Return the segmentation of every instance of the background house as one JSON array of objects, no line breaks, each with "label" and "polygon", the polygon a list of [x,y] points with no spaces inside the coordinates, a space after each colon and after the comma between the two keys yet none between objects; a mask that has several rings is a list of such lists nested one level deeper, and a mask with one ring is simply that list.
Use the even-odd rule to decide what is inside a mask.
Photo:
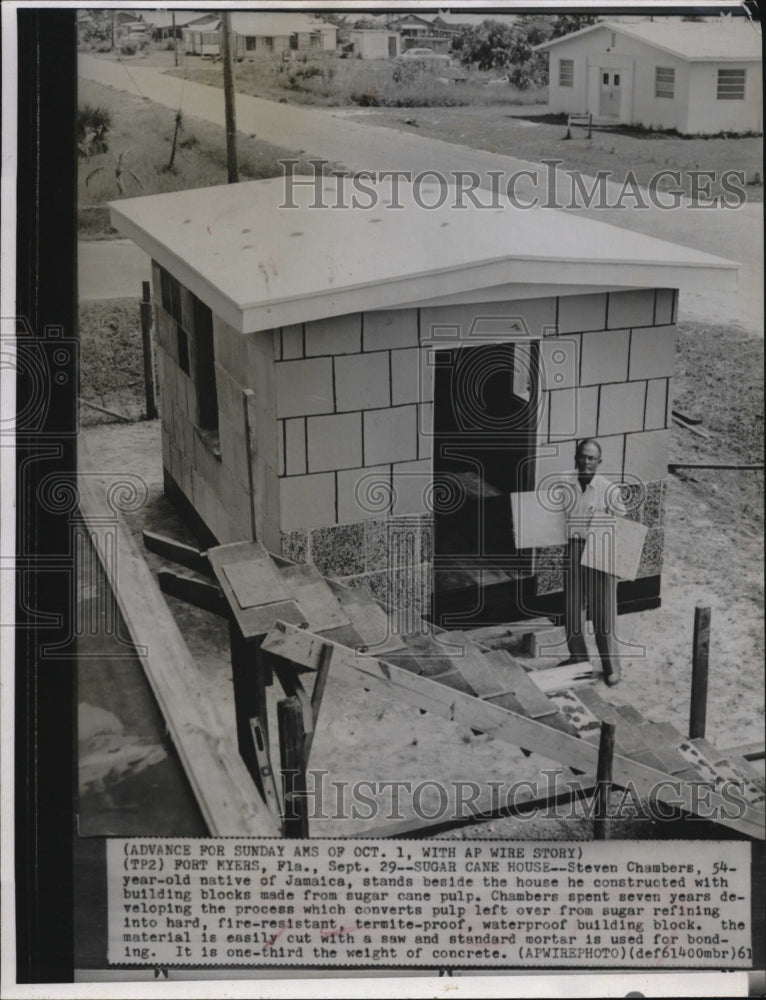
[{"label": "background house", "polygon": [[[233,53],[235,58],[241,59],[264,55],[269,56],[293,52],[298,53],[336,51],[337,28],[305,14],[292,13],[232,11],[230,15]],[[201,26],[192,25],[190,31],[184,33],[187,54],[219,56],[221,51],[221,18],[217,15]]]},{"label": "background house", "polygon": [[[437,609],[523,617],[562,610],[562,548],[517,549],[508,493],[545,489],[572,469],[576,439],[597,434],[603,446],[602,473],[628,485],[637,502],[631,515],[649,528],[636,580],[619,585],[622,609],[659,604],[678,287],[734,287],[736,264],[609,225],[549,210],[441,208],[424,211],[404,185],[404,211],[387,211],[391,185],[377,185],[378,208],[343,212],[309,208],[316,194],[313,182],[294,189],[295,208],[285,208],[284,181],[275,179],[125,200],[112,204],[112,224],[152,256],[166,492],[220,543],[257,538],[270,550],[352,584],[366,582],[383,600],[428,610],[433,582]],[[423,184],[418,197],[433,204],[441,189]],[[325,180],[329,203],[335,196],[335,181]]]},{"label": "background house", "polygon": [[418,47],[429,48],[438,53],[448,53],[451,47],[452,32],[434,23],[438,15],[430,14],[410,14],[393,18],[389,22],[389,27],[399,33],[402,37],[404,50]]},{"label": "background house", "polygon": [[633,23],[606,21],[539,45],[538,50],[550,52],[549,109],[555,113],[590,113],[604,120],[664,129],[674,129],[683,134],[762,131],[762,62],[760,29],[745,19],[726,19],[716,22],[668,22],[664,20]]},{"label": "background house", "polygon": [[400,55],[403,48],[401,35],[397,31],[382,29],[349,29],[348,34],[350,53],[353,57],[364,59],[379,59],[394,58]]}]

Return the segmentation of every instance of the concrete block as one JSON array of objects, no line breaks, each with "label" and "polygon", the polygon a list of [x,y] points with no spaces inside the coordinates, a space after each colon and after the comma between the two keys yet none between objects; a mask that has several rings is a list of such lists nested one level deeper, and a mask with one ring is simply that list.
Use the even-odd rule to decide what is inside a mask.
[{"label": "concrete block", "polygon": [[282,532],[323,526],[335,523],[335,477],[333,473],[320,474],[282,478],[279,482],[280,519]]},{"label": "concrete block", "polygon": [[430,458],[418,461],[403,463],[396,463],[392,465],[392,481],[394,500],[392,512],[395,516],[428,512],[432,499],[431,495],[432,471]]},{"label": "concrete block", "polygon": [[654,319],[655,292],[653,288],[608,293],[607,328],[613,329],[652,325]]},{"label": "concrete block", "polygon": [[281,360],[299,359],[304,357],[304,327],[302,323],[281,328]]},{"label": "concrete block", "polygon": [[572,477],[575,468],[574,457],[577,442],[572,439],[567,441],[563,441],[543,445],[539,447],[535,465],[535,484],[538,488],[542,483],[546,488],[551,486],[555,477]]},{"label": "concrete block", "polygon": [[417,428],[418,440],[417,446],[418,448],[417,457],[421,459],[424,458],[431,458],[433,449],[433,403],[418,403],[418,424]]},{"label": "concrete block", "polygon": [[290,531],[281,533],[281,543],[278,550],[283,557],[299,564],[305,564],[308,560],[308,531]]},{"label": "concrete block", "polygon": [[418,456],[417,408],[414,404],[400,407],[367,411],[363,414],[364,426],[364,466],[391,462],[416,460]]},{"label": "concrete block", "polygon": [[353,410],[372,409],[389,406],[391,402],[390,393],[389,352],[384,351],[336,357],[333,361],[335,372],[336,411],[341,412]]},{"label": "concrete block", "polygon": [[672,377],[675,363],[675,326],[670,326],[633,329],[631,339],[629,376],[630,380],[668,377]]},{"label": "concrete block", "polygon": [[285,475],[303,474],[307,473],[306,460],[306,434],[305,421],[302,417],[284,421],[284,439]]},{"label": "concrete block", "polygon": [[656,296],[654,325],[667,325],[675,323],[676,319],[676,307],[678,294],[675,289],[656,289]]},{"label": "concrete block", "polygon": [[307,322],[305,326],[305,352],[307,357],[319,355],[335,355],[361,352],[361,339],[362,317],[360,312],[337,317]]},{"label": "concrete block", "polygon": [[542,337],[544,330],[552,328],[556,321],[556,297],[545,298],[510,301],[495,301],[469,304],[432,307],[421,309],[420,323],[421,339],[426,342],[434,339],[434,327],[458,327],[458,338],[462,341],[495,338],[502,334],[522,336]]},{"label": "concrete block", "polygon": [[663,429],[666,425],[666,407],[667,401],[668,379],[652,379],[647,384],[646,407],[644,425],[644,430]]},{"label": "concrete block", "polygon": [[[282,418],[333,412],[333,402],[332,358],[315,358],[305,360],[285,361],[276,363],[276,417]],[[258,394],[258,405],[262,405],[262,395]]]},{"label": "concrete block", "polygon": [[630,330],[615,330],[604,332],[591,332],[582,335],[582,355],[580,373],[580,385],[584,386],[608,382],[627,382],[628,373],[630,334]]},{"label": "concrete block", "polygon": [[629,382],[600,385],[600,396],[598,426],[598,434],[615,434],[643,430],[646,382]]},{"label": "concrete block", "polygon": [[581,347],[581,336],[574,334],[561,337],[552,337],[542,341],[540,347],[540,358],[542,382],[542,388],[550,390],[557,389],[574,388],[578,383],[579,359]]},{"label": "concrete block", "polygon": [[[391,351],[391,381],[392,401],[393,405],[399,405],[416,402],[421,398],[420,391],[420,383],[421,375],[426,376],[432,381],[432,368],[424,366],[424,371],[420,371],[421,350],[417,348],[411,348]],[[432,399],[433,389],[424,398]]]},{"label": "concrete block", "polygon": [[322,472],[337,469],[361,467],[362,463],[361,413],[353,413],[311,417],[307,418],[307,429],[308,449],[307,456],[309,473]]},{"label": "concrete block", "polygon": [[602,449],[602,461],[597,473],[615,482],[621,482],[624,470],[624,456],[626,435],[622,434],[599,436],[598,440]]},{"label": "concrete block", "polygon": [[310,534],[310,545],[311,559],[321,574],[335,578],[357,574],[364,572],[364,523],[346,524],[314,529]]},{"label": "concrete block", "polygon": [[363,341],[363,351],[373,351],[398,348],[413,347],[418,346],[418,318],[416,309],[365,311],[362,320]]},{"label": "concrete block", "polygon": [[670,432],[666,430],[657,430],[626,435],[624,470],[626,474],[633,474],[645,482],[658,481],[666,478],[667,474],[668,453]]},{"label": "concrete block", "polygon": [[602,330],[606,329],[606,314],[607,298],[606,293],[590,294],[559,297],[558,316],[558,331],[560,335],[566,333]]},{"label": "concrete block", "polygon": [[668,384],[665,419],[665,427],[670,428],[672,423],[672,413],[674,398],[673,400],[674,392],[674,384],[672,379],[668,379]]},{"label": "concrete block", "polygon": [[391,470],[389,464],[337,472],[337,496],[338,522],[345,524],[384,516],[389,513],[392,498],[391,479]]},{"label": "concrete block", "polygon": [[585,388],[556,390],[543,394],[550,411],[548,441],[554,441],[575,438],[579,439],[597,435],[598,396],[599,390],[597,386],[590,386]]}]

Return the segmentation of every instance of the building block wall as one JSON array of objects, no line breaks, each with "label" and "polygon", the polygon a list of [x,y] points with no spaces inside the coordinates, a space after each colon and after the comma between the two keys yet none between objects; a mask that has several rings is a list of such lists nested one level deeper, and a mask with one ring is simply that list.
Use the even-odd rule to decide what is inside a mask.
[{"label": "building block wall", "polygon": [[[603,446],[602,474],[627,484],[635,503],[629,515],[650,527],[638,577],[657,576],[661,567],[673,365],[676,294],[672,289],[653,289],[450,306],[397,309],[358,313],[243,336],[214,316],[215,380],[219,409],[217,449],[196,425],[197,405],[193,355],[190,376],[180,371],[173,321],[161,305],[159,269],[154,265],[164,467],[220,543],[257,536],[269,549],[295,561],[315,563],[321,572],[353,585],[366,582],[381,599],[427,612],[430,600],[434,494],[432,474],[434,351],[504,338],[539,341],[541,365],[535,471],[537,488],[573,469],[577,439],[597,435]],[[545,595],[563,589],[561,550],[537,549],[534,566],[536,593]]]}]

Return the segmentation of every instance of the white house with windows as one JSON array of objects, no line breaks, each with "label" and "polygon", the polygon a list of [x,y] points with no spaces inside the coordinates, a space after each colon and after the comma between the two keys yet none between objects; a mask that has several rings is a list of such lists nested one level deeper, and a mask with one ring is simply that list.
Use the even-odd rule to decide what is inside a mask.
[{"label": "white house with windows", "polygon": [[605,21],[539,45],[537,50],[550,52],[549,108],[554,113],[591,113],[599,120],[676,130],[683,134],[712,134],[723,132],[762,132],[762,61],[760,28],[747,20],[725,18],[715,22],[677,22],[661,19],[632,23]]}]

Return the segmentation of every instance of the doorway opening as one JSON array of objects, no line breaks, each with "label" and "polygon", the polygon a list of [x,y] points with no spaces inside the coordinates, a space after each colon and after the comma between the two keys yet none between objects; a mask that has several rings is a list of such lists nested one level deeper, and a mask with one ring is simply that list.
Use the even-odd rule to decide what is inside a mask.
[{"label": "doorway opening", "polygon": [[477,603],[486,608],[488,588],[520,584],[531,576],[528,552],[521,554],[514,544],[509,494],[534,489],[536,445],[539,414],[539,341],[521,340],[458,347],[436,352],[434,377],[433,458],[434,496],[434,580],[435,610],[447,608],[467,615]]}]

